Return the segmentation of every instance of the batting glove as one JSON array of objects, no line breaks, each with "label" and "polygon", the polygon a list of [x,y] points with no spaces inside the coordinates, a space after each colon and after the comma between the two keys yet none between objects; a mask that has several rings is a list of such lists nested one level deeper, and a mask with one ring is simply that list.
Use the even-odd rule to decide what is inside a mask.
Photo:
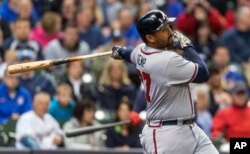
[{"label": "batting glove", "polygon": [[125,51],[127,49],[124,47],[119,46],[115,46],[112,48],[112,52],[111,57],[115,59],[119,59],[117,60],[123,59],[121,55],[121,53]]},{"label": "batting glove", "polygon": [[130,118],[132,126],[137,126],[141,124],[142,122],[142,121],[137,112],[133,111],[130,113]]},{"label": "batting glove", "polygon": [[191,43],[190,39],[181,33],[177,31],[174,31],[173,40],[173,46],[182,50],[186,47],[191,45]]}]

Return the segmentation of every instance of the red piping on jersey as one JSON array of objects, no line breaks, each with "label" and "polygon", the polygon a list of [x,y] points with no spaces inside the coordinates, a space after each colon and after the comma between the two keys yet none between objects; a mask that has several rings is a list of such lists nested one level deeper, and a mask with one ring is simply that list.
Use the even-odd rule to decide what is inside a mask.
[{"label": "red piping on jersey", "polygon": [[154,150],[155,152],[153,153],[157,154],[157,150],[156,137],[156,129],[153,129],[153,136]]},{"label": "red piping on jersey", "polygon": [[194,111],[193,110],[192,99],[189,85],[188,84],[188,89],[190,101],[191,109],[191,116],[193,116],[194,112],[193,114]]},{"label": "red piping on jersey", "polygon": [[143,51],[142,46],[140,49],[143,54],[148,55],[149,55],[162,52],[162,51],[147,52]]},{"label": "red piping on jersey", "polygon": [[184,84],[186,84],[192,82],[196,76],[198,71],[198,67],[196,63],[195,65],[195,69],[191,78],[189,81]]}]

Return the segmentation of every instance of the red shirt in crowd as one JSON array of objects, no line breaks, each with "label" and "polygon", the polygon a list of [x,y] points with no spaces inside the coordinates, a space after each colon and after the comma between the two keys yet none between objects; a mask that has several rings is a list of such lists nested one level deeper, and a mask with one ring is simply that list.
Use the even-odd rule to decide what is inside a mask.
[{"label": "red shirt in crowd", "polygon": [[219,138],[222,134],[228,140],[233,137],[250,137],[250,107],[245,107],[241,108],[233,105],[233,106],[230,107],[218,112],[214,117],[213,121],[212,132],[212,138],[215,139]]},{"label": "red shirt in crowd", "polygon": [[[196,26],[197,22],[194,16],[194,15],[185,12],[181,14],[180,14],[177,19],[175,27],[180,30],[186,34],[189,35],[195,35],[196,31]],[[213,8],[209,10],[208,21],[212,31],[213,32],[218,35],[220,35],[223,30],[225,29],[226,25],[221,21],[221,17],[220,13],[215,9]],[[182,24],[185,23],[187,24]]]}]

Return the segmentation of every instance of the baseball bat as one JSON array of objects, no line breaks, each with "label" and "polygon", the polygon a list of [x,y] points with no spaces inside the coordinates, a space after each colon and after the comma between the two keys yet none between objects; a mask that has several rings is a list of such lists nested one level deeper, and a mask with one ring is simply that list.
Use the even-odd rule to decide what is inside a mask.
[{"label": "baseball bat", "polygon": [[36,70],[47,68],[54,66],[59,65],[76,61],[78,61],[95,58],[98,57],[109,55],[111,55],[112,51],[106,51],[108,52],[98,53],[97,53],[86,55],[77,56],[64,59],[58,59],[46,60],[30,62],[17,64],[12,65],[8,66],[7,70],[9,74],[13,74],[26,72]]},{"label": "baseball bat", "polygon": [[109,128],[120,125],[125,125],[130,123],[131,122],[130,120],[126,120],[126,121],[115,122],[107,124],[96,126],[91,126],[82,128],[78,128],[70,131],[66,131],[66,136],[69,137],[73,137],[85,134],[92,133],[96,131],[98,131]]}]

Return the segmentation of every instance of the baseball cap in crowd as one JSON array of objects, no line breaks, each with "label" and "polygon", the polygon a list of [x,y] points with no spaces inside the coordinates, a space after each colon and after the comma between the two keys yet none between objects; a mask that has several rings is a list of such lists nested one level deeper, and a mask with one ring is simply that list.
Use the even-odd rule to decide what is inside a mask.
[{"label": "baseball cap in crowd", "polygon": [[123,38],[122,35],[121,30],[120,29],[116,29],[112,31],[111,36],[112,40],[117,41],[121,40]]},{"label": "baseball cap in crowd", "polygon": [[236,82],[229,88],[228,92],[229,90],[229,93],[232,93],[230,94],[235,93],[247,93],[248,92],[248,88],[246,84],[247,83],[241,82]]},{"label": "baseball cap in crowd", "polygon": [[36,57],[33,51],[29,50],[19,50],[18,53],[18,59],[19,61],[26,60],[35,60],[36,58]]}]

